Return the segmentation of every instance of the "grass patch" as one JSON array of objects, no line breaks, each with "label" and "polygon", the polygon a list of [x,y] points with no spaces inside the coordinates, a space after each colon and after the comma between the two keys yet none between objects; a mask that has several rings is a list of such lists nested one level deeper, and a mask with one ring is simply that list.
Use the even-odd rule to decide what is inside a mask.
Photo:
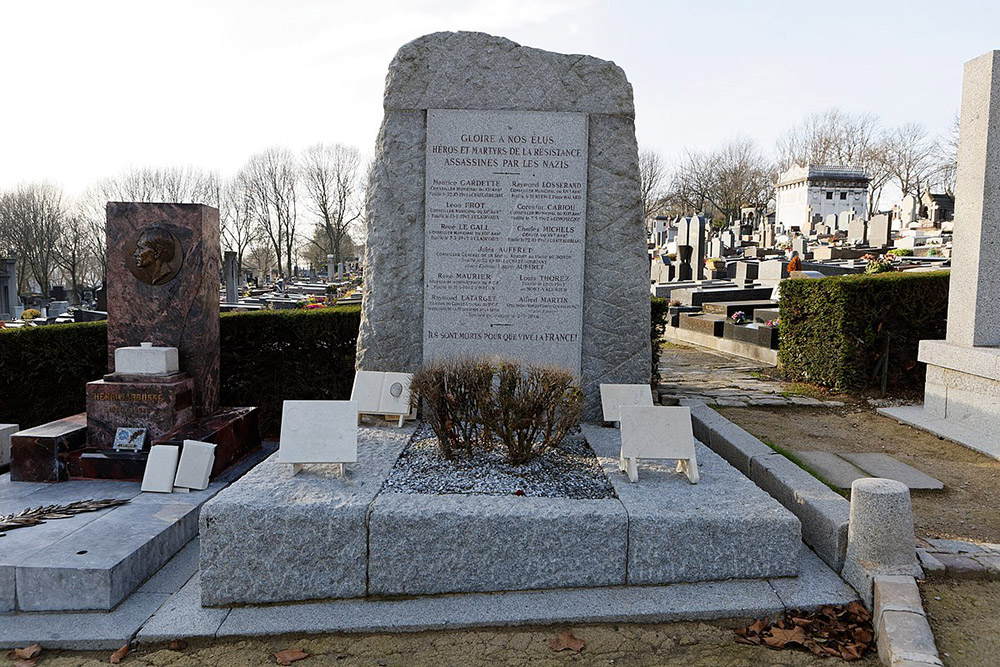
[{"label": "grass patch", "polygon": [[824,389],[812,384],[801,382],[794,382],[789,384],[787,388],[781,392],[782,396],[788,398],[795,396],[807,397],[822,400],[827,398],[828,394]]},{"label": "grass patch", "polygon": [[760,438],[764,443],[776,452],[780,454],[791,461],[832,490],[847,499],[850,499],[850,492],[839,488],[833,485],[810,466],[799,458],[792,452],[766,438]]}]

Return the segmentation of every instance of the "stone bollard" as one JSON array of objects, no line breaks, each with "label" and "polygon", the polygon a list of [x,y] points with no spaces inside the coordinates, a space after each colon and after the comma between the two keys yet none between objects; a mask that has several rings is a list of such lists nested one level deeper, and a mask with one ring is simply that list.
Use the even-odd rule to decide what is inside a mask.
[{"label": "stone bollard", "polygon": [[864,478],[853,481],[852,488],[847,553],[841,576],[858,592],[865,605],[871,610],[874,577],[878,575],[906,575],[917,577],[923,575],[916,554],[912,512],[909,491],[906,485],[894,480],[879,478]]}]

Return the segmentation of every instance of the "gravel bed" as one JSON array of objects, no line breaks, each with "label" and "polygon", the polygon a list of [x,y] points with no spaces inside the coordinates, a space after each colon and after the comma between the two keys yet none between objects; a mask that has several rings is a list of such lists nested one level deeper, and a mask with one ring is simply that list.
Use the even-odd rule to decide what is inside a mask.
[{"label": "gravel bed", "polygon": [[425,422],[416,431],[397,461],[380,491],[384,493],[513,495],[578,499],[605,499],[617,497],[611,484],[604,474],[592,449],[581,436],[567,437],[559,447],[548,450],[527,464],[517,466],[507,463],[503,449],[499,446],[491,450],[476,450],[471,459],[462,452],[449,462],[439,453],[435,434]]}]

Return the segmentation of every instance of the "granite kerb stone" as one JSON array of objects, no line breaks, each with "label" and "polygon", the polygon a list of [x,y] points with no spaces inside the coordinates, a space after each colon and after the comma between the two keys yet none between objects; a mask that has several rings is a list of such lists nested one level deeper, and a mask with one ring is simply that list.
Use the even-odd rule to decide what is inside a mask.
[{"label": "granite kerb stone", "polygon": [[803,538],[830,567],[840,573],[846,555],[850,508],[849,502],[803,469],[706,405],[692,405],[692,418],[696,432],[708,435],[708,445],[801,520]]},{"label": "granite kerb stone", "polygon": [[254,604],[298,600],[364,596],[367,590],[368,560],[368,513],[383,482],[414,431],[413,425],[399,429],[388,427],[358,429],[358,463],[346,465],[346,479],[340,477],[335,465],[309,464],[293,478],[290,466],[278,463],[278,453],[271,456],[204,506],[201,517],[201,552],[200,563],[202,603],[207,606],[246,603]]},{"label": "granite kerb stone", "polygon": [[619,470],[620,430],[585,424],[582,431],[598,457],[628,515],[628,583],[633,585],[743,578],[794,576],[798,571],[798,556],[801,545],[801,527],[798,519],[702,443],[695,443],[701,481],[692,485],[684,475],[676,472],[674,461],[641,460],[638,483],[632,483]]},{"label": "granite kerb stone", "polygon": [[369,595],[411,595],[621,585],[626,583],[628,517],[618,499],[597,500],[449,494],[439,495],[385,493],[375,498],[369,518]]}]

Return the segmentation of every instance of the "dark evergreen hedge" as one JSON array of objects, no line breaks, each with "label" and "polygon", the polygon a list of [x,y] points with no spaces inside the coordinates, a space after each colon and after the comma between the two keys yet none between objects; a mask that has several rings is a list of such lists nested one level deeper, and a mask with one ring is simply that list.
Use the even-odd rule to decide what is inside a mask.
[{"label": "dark evergreen hedge", "polygon": [[949,271],[930,272],[835,276],[822,279],[790,279],[782,283],[780,305],[780,337],[779,358],[785,379],[806,381],[842,391],[860,391],[881,385],[885,351],[888,340],[888,387],[898,391],[923,387],[924,365],[917,362],[918,342],[924,339],[943,339],[945,335],[949,286]]},{"label": "dark evergreen hedge", "polygon": [[24,429],[85,411],[85,383],[102,378],[107,371],[107,331],[105,322],[85,323],[36,327],[13,330],[0,330],[0,423],[17,423]]},{"label": "dark evergreen hedge", "polygon": [[326,309],[264,311],[226,314],[222,316],[220,343],[221,404],[232,406],[260,406],[261,431],[266,436],[278,436],[282,400],[344,400],[349,398],[353,384],[357,337],[360,323],[360,306],[340,306]]},{"label": "dark evergreen hedge", "polygon": [[[278,434],[282,400],[336,400],[349,398],[353,382],[357,336],[360,322],[360,306],[345,306],[326,309],[265,311],[223,314],[221,318],[220,355],[220,403],[226,406],[260,406],[261,428],[267,438]],[[85,411],[85,383],[101,378],[106,372],[107,329],[104,322],[49,326],[0,332],[0,422],[18,423],[25,428]],[[653,298],[651,335],[653,342],[652,370],[656,378],[660,340],[666,323],[668,300]]]},{"label": "dark evergreen hedge", "polygon": [[655,297],[651,297],[651,326],[652,358],[651,379],[655,384],[660,380],[659,365],[662,338],[669,320],[669,299]]}]

